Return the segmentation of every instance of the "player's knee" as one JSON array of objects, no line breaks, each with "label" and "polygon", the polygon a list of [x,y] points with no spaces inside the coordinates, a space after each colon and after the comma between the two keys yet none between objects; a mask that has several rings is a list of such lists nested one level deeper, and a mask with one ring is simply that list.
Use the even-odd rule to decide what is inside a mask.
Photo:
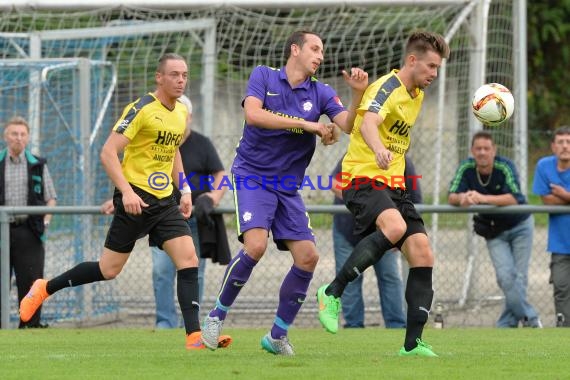
[{"label": "player's knee", "polygon": [[315,251],[311,251],[307,252],[306,253],[295,258],[295,264],[300,268],[304,270],[311,271],[313,271],[316,267],[319,259],[319,255],[318,254],[315,249]]},{"label": "player's knee", "polygon": [[267,241],[258,241],[252,240],[254,241],[247,241],[244,245],[244,249],[248,256],[257,261],[259,261],[264,254],[267,248]]},{"label": "player's knee", "polygon": [[105,280],[112,280],[116,278],[120,273],[122,268],[112,267],[110,268],[101,268],[101,272]]},{"label": "player's knee", "polygon": [[382,230],[382,231],[386,237],[390,242],[395,243],[399,241],[404,235],[406,231],[407,227],[405,222],[402,219],[401,221],[397,221],[392,224],[388,224],[381,227],[377,225],[378,228]]}]

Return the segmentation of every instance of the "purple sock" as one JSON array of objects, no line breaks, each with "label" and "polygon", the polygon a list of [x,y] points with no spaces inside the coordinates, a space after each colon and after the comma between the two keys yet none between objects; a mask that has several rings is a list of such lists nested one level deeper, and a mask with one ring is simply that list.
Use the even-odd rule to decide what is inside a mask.
[{"label": "purple sock", "polygon": [[282,283],[280,290],[279,303],[274,323],[271,330],[271,334],[272,338],[277,339],[287,335],[288,328],[293,322],[301,307],[305,300],[307,292],[313,273],[305,271],[294,266],[292,266]]},{"label": "purple sock", "polygon": [[249,278],[257,262],[247,255],[242,249],[230,262],[227,267],[223,280],[221,289],[216,300],[216,306],[209,314],[210,317],[217,317],[221,320],[225,319],[227,313],[243,287]]}]

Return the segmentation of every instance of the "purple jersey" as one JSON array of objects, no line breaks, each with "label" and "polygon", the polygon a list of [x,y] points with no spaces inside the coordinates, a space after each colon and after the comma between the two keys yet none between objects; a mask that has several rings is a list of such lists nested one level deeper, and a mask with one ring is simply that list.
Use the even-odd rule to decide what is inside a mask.
[{"label": "purple jersey", "polygon": [[[240,176],[254,175],[261,180],[277,183],[289,183],[293,181],[297,184],[294,189],[287,185],[285,189],[278,186],[280,191],[295,192],[304,177],[305,171],[313,155],[316,144],[316,136],[301,129],[278,130],[261,128],[244,123],[243,135],[236,150],[236,156],[231,170],[234,174]],[[258,66],[251,73],[244,99],[251,95],[263,101],[263,109],[281,116],[314,122],[318,121],[322,114],[326,114],[331,120],[339,113],[345,110],[334,89],[312,77],[295,88],[291,88],[286,75],[285,68],[276,69],[265,66]]]}]

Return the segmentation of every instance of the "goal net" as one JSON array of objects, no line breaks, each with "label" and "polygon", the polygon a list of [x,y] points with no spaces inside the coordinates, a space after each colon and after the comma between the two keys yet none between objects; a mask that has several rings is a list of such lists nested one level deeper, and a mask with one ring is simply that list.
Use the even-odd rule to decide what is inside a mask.
[{"label": "goal net", "polygon": [[[69,89],[32,109],[33,91],[18,92],[15,88],[23,83],[33,85],[29,78],[20,79],[14,70],[0,64],[0,92],[9,107],[1,109],[2,120],[16,114],[29,118],[39,133],[34,142],[38,152],[48,157],[50,170],[55,178],[60,204],[78,204],[76,195],[85,190],[83,181],[61,182],[69,170],[65,165],[78,163],[77,157],[60,158],[60,150],[77,148],[92,165],[87,175],[99,176],[103,171],[96,165],[101,139],[78,139],[71,130],[66,138],[58,137],[60,128],[81,128],[84,137],[107,133],[127,103],[154,89],[154,73],[159,56],[167,52],[179,53],[189,62],[189,95],[194,105],[193,127],[212,138],[226,168],[230,167],[241,132],[243,116],[241,101],[249,74],[256,65],[283,66],[283,45],[291,32],[300,29],[316,30],[324,39],[325,60],[317,75],[320,80],[333,86],[346,102],[350,93],[340,74],[342,69],[358,66],[364,68],[373,80],[400,65],[406,38],[414,29],[425,29],[441,33],[448,39],[452,53],[433,85],[427,91],[423,111],[412,131],[411,156],[420,175],[425,203],[438,204],[445,197],[448,185],[459,161],[467,156],[469,136],[479,127],[470,113],[470,99],[474,89],[483,82],[499,82],[509,87],[517,99],[519,86],[515,79],[515,19],[512,0],[491,1],[489,12],[482,1],[379,1],[374,5],[354,6],[332,1],[326,5],[304,8],[269,2],[266,8],[233,6],[188,6],[173,10],[146,9],[132,5],[74,12],[72,5],[57,10],[8,7],[0,16],[0,58],[23,62],[19,68],[29,70],[26,60],[80,58],[105,63],[116,70],[117,80],[102,114],[101,106],[109,87],[102,83],[90,89],[90,111],[89,118],[73,116],[80,104],[66,105],[78,93],[71,90],[81,79],[69,78],[47,85]],[[497,290],[489,284],[471,282],[466,294],[464,273],[467,269],[465,257],[455,257],[458,242],[467,239],[467,218],[436,218],[426,220],[434,230],[440,263],[448,253],[451,265],[436,275],[436,286],[442,298],[454,303],[460,298],[479,299]],[[152,317],[154,302],[152,294],[148,248],[144,242],[136,245],[143,253],[132,257],[120,278],[104,287],[110,293],[118,294],[119,313]],[[283,255],[268,254],[252,285],[243,291],[236,309],[242,309],[248,323],[272,318],[276,296],[286,266],[282,266]],[[323,258],[315,275],[314,286],[330,279],[334,272],[329,215],[313,215]],[[312,178],[329,174],[346,149],[348,139],[345,135],[339,144],[328,147],[319,145],[307,174]],[[515,138],[517,125],[515,117],[496,134],[501,155],[521,158]],[[209,264],[205,292],[206,308],[213,302],[223,268]],[[60,242],[50,238],[48,242],[48,261],[53,261],[55,272],[75,264],[68,256],[59,256]],[[85,204],[97,204],[111,195],[111,184],[98,180]],[[331,191],[306,189],[302,192],[307,204],[331,204]],[[60,215],[59,233],[82,237],[83,223],[65,223]],[[297,324],[313,324],[312,306],[306,304]],[[98,258],[99,248],[89,248],[80,256]],[[51,309],[55,320],[65,307]],[[229,231],[232,247],[237,251],[233,231]],[[457,236],[442,230],[461,229]],[[226,197],[223,204],[231,206],[231,197]],[[90,315],[81,314],[84,323]],[[252,317],[247,310],[258,310]]]}]

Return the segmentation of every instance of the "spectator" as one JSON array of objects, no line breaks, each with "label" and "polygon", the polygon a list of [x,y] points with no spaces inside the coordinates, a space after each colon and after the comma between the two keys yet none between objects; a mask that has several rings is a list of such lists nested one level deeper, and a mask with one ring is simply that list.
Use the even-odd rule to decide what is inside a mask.
[{"label": "spectator", "polygon": [[[406,324],[404,309],[403,285],[398,263],[400,250],[395,248],[388,251],[373,267],[376,274],[382,314],[386,328],[405,328]],[[353,234],[354,226],[354,217],[350,214],[335,214],[333,220],[333,242],[335,258],[336,273],[338,273],[360,239],[360,236]],[[359,328],[364,327],[364,305],[362,291],[363,277],[359,276],[356,280],[348,284],[341,297],[342,311],[345,321],[344,328]],[[421,190],[418,182],[414,181],[415,169],[411,160],[406,155],[404,175],[406,179],[406,188],[410,194],[411,201],[417,204],[422,202]],[[341,170],[342,158],[332,173],[332,190],[335,195],[334,204],[343,204],[341,184],[335,177]]]},{"label": "spectator", "polygon": [[[520,321],[525,327],[543,327],[537,312],[527,299],[527,291],[528,271],[532,248],[534,221],[532,214],[479,214],[474,217],[475,232],[485,238],[490,257],[495,269],[497,282],[505,297],[505,306],[495,326],[499,327],[517,327]],[[464,207],[480,204],[486,204],[500,206],[526,204],[526,198],[521,192],[517,171],[513,163],[506,158],[496,155],[496,147],[490,133],[486,131],[479,131],[472,137],[471,152],[473,157],[463,161],[458,168],[449,188],[448,204]]]},{"label": "spectator", "polygon": [[[56,194],[53,182],[45,159],[34,155],[27,149],[29,138],[29,126],[26,120],[20,117],[14,117],[7,122],[4,129],[4,138],[7,148],[0,152],[0,205],[11,206],[56,206]],[[15,274],[19,302],[23,299],[35,280],[44,277],[45,252],[44,243],[46,230],[49,226],[52,215],[46,215],[12,215],[10,222],[10,272]],[[41,308],[38,308],[27,322],[20,320],[18,328],[28,328],[48,327],[41,323]]]},{"label": "spectator", "polygon": [[[551,144],[553,155],[542,158],[538,161],[535,171],[533,187],[533,192],[541,197],[544,204],[549,205],[570,205],[570,126],[562,126],[555,131]],[[570,213],[564,214],[549,214],[548,241],[547,249],[551,254],[551,276],[550,281],[553,285],[555,311],[557,315],[557,326],[570,327],[570,234],[568,230],[570,223]]]},{"label": "spectator", "polygon": [[[185,174],[191,184],[192,190],[192,201],[194,205],[194,212],[187,221],[191,231],[197,254],[200,258],[198,272],[199,294],[199,301],[202,305],[206,261],[204,256],[209,252],[209,258],[223,265],[228,264],[231,258],[224,222],[221,216],[216,217],[207,212],[203,213],[203,209],[212,209],[218,206],[227,188],[219,185],[226,174],[223,165],[213,144],[207,137],[195,131],[191,131],[190,126],[192,119],[192,102],[184,95],[178,99],[188,108],[186,140],[179,146]],[[175,328],[179,326],[179,320],[174,300],[174,281],[176,273],[176,269],[170,257],[161,249],[151,242],[151,246],[153,265],[152,275],[156,309],[156,328]],[[207,246],[207,241],[211,241],[215,247]],[[205,185],[211,183],[211,188]],[[212,239],[207,238],[212,235]]]}]

